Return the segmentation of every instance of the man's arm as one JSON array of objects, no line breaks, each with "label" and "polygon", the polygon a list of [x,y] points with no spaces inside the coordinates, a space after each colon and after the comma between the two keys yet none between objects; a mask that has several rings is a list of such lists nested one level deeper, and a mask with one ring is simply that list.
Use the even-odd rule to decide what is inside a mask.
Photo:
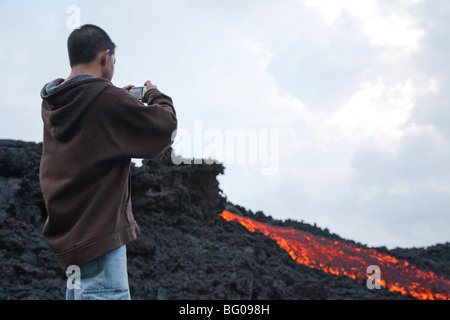
[{"label": "man's arm", "polygon": [[[147,90],[143,97],[141,102],[131,96],[125,91],[118,88],[114,88],[108,93],[119,98],[108,111],[109,119],[114,125],[114,131],[111,135],[114,144],[120,148],[120,153],[131,158],[147,158],[151,159],[158,156],[170,147],[173,142],[172,138],[177,128],[178,123],[175,110],[172,99],[160,91],[149,80],[146,83]],[[149,104],[146,107],[142,102]]]}]

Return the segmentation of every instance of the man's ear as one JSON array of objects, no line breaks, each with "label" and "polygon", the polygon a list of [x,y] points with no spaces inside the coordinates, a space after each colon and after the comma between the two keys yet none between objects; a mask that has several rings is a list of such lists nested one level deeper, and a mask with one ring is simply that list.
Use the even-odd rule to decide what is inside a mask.
[{"label": "man's ear", "polygon": [[105,66],[106,64],[106,55],[103,51],[100,55],[100,62],[101,66]]},{"label": "man's ear", "polygon": [[102,51],[100,54],[100,60],[101,66],[105,66],[106,65],[107,57],[109,55],[110,51],[109,48],[108,50]]}]

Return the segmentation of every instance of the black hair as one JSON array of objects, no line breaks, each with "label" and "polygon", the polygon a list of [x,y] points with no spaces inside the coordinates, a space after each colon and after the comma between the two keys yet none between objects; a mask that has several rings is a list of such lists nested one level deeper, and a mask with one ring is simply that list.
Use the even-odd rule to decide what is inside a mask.
[{"label": "black hair", "polygon": [[71,67],[80,64],[93,62],[99,53],[105,50],[110,50],[110,55],[114,55],[116,46],[105,31],[99,27],[91,24],[86,24],[77,29],[74,30],[70,35],[67,42],[70,64]]}]

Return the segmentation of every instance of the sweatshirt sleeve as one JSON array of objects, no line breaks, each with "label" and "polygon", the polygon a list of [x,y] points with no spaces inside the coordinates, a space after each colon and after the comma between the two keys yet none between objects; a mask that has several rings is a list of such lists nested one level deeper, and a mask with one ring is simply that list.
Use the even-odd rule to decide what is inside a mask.
[{"label": "sweatshirt sleeve", "polygon": [[116,98],[109,108],[111,117],[110,120],[114,125],[111,134],[113,140],[123,156],[134,158],[143,158],[152,159],[160,155],[172,145],[178,124],[175,110],[172,99],[157,89],[152,89],[146,92],[142,100],[149,105],[144,104],[131,96],[122,89],[116,88],[115,94]]}]

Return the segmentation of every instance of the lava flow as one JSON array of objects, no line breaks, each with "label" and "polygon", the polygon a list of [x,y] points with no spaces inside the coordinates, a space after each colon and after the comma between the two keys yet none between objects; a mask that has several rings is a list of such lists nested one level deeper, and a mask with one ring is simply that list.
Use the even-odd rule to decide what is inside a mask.
[{"label": "lava flow", "polygon": [[387,288],[391,291],[397,291],[404,295],[410,295],[418,299],[441,300],[450,300],[450,281],[429,271],[423,271],[403,260],[379,252],[373,249],[361,247],[351,243],[346,243],[317,236],[307,232],[274,226],[236,215],[225,210],[221,215],[226,221],[237,221],[252,232],[259,232],[275,240],[279,246],[288,252],[295,262],[336,275],[343,275],[362,282],[374,277],[367,273],[367,268],[372,265],[378,266],[380,271],[379,285]]}]

